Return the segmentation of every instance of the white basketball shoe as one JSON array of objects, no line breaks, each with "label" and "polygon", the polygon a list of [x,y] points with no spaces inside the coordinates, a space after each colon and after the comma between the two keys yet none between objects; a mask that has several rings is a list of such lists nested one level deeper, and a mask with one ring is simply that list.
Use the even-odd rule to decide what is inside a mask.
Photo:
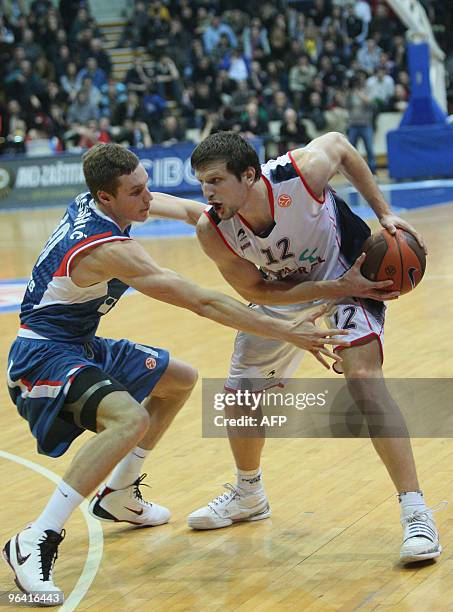
[{"label": "white basketball shoe", "polygon": [[63,604],[64,598],[62,591],[53,583],[52,573],[54,564],[57,557],[58,546],[66,535],[64,530],[59,534],[51,530],[43,531],[30,526],[14,536],[6,543],[3,549],[3,556],[15,574],[15,582],[19,589],[23,592],[36,597],[36,603],[45,606],[54,606]]},{"label": "white basketball shoe", "polygon": [[428,508],[422,511],[415,511],[412,513],[401,517],[401,523],[403,527],[403,540],[400,554],[400,558],[403,563],[410,563],[437,558],[441,554],[442,550],[439,540],[439,536],[432,514],[437,508]]},{"label": "white basketball shoe", "polygon": [[188,517],[188,524],[192,529],[202,530],[215,529],[229,526],[234,523],[241,522],[256,521],[265,519],[271,516],[271,512],[265,492],[262,490],[256,493],[246,495],[238,488],[228,483],[223,486],[228,490],[214,499],[206,506],[192,513]]},{"label": "white basketball shoe", "polygon": [[100,521],[111,522],[125,522],[139,526],[155,526],[164,524],[169,521],[171,514],[167,508],[151,502],[145,501],[139,488],[147,474],[143,474],[136,481],[126,488],[115,490],[108,487],[104,484],[92,499],[89,505],[89,513]]}]

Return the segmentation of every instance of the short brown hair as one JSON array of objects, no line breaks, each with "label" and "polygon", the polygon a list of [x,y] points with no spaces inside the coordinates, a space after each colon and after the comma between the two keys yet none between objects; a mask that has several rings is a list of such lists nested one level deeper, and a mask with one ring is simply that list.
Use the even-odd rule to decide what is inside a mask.
[{"label": "short brown hair", "polygon": [[261,175],[261,167],[257,153],[250,143],[245,139],[234,132],[220,131],[209,136],[197,145],[191,156],[191,164],[194,170],[200,169],[214,161],[223,161],[226,165],[226,169],[234,175],[240,182],[242,173],[250,167],[255,168],[255,180],[257,181]]},{"label": "short brown hair", "polygon": [[119,178],[123,175],[128,175],[135,171],[139,163],[138,157],[132,152],[120,145],[112,143],[98,144],[93,147],[83,155],[83,171],[86,183],[94,199],[98,201],[97,195],[99,191],[105,191],[115,196],[119,185]]}]

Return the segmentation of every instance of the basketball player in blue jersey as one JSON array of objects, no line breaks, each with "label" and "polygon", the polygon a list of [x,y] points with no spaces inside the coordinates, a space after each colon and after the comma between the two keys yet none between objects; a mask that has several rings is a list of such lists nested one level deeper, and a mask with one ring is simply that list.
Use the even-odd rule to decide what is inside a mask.
[{"label": "basketball player in blue jersey", "polygon": [[[339,171],[356,187],[374,211],[382,226],[394,233],[398,227],[408,230],[422,243],[422,239],[407,222],[393,214],[377,186],[369,169],[356,150],[340,133],[330,133],[314,140],[307,146],[284,155],[261,166],[253,148],[238,134],[222,132],[210,136],[196,147],[192,156],[192,164],[210,207],[201,214],[197,227],[198,237],[205,252],[214,260],[225,279],[243,298],[252,303],[255,312],[264,312],[281,320],[291,320],[314,300],[335,300],[336,305],[329,319],[349,331],[350,348],[338,347],[344,361],[332,365],[336,371],[344,373],[351,393],[367,419],[379,405],[384,414],[392,414],[400,424],[401,437],[374,437],[370,420],[370,434],[375,448],[384,463],[397,490],[404,534],[399,558],[406,563],[438,557],[441,551],[437,529],[419,486],[410,440],[398,409],[382,383],[384,308],[383,300],[398,297],[389,287],[364,283],[359,271],[364,258],[361,248],[370,230],[329,187],[329,180]],[[227,491],[188,517],[189,526],[195,529],[216,529],[241,521],[254,521],[270,517],[271,511],[263,486],[260,463],[264,441],[262,437],[239,437],[237,433],[229,438],[237,469],[237,485],[227,485]],[[281,341],[269,340],[241,332],[237,336],[226,386],[230,390],[238,390],[245,379],[256,392],[282,383],[296,368],[302,357],[302,351]],[[179,217],[174,202],[168,205],[169,216]],[[181,208],[187,216],[188,205],[182,203]]]},{"label": "basketball player in blue jersey", "polygon": [[[166,350],[123,340],[115,341],[95,336],[100,317],[109,312],[129,286],[150,297],[188,309],[199,315],[245,332],[295,344],[321,358],[339,359],[324,345],[334,344],[338,329],[321,330],[313,323],[323,309],[294,321],[279,321],[253,311],[230,297],[201,288],[174,272],[159,266],[129,234],[131,223],[145,221],[149,215],[152,197],[147,187],[148,175],[136,156],[118,144],[97,145],[83,156],[83,170],[90,192],[79,195],[69,207],[37,259],[21,307],[19,332],[9,354],[7,375],[10,394],[21,416],[27,420],[40,452],[52,457],[61,457],[75,438],[86,430],[98,433],[82,446],[42,513],[31,524],[8,541],[3,550],[4,557],[14,571],[17,585],[25,592],[50,596],[41,602],[49,605],[61,603],[62,592],[53,584],[52,571],[58,546],[64,536],[63,526],[76,507],[111,474],[91,501],[89,508],[92,515],[102,521],[148,526],[164,524],[170,519],[170,510],[143,499],[139,488],[143,463],[187,399],[196,383],[197,373],[193,367],[170,357]],[[339,342],[348,347],[347,339]]]}]

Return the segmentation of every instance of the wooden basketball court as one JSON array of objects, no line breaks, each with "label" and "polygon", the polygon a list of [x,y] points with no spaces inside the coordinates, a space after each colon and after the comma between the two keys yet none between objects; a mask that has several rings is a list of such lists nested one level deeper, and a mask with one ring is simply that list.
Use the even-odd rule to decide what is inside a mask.
[{"label": "wooden basketball court", "polygon": [[[269,439],[263,461],[264,481],[274,515],[268,520],[215,531],[193,532],[186,525],[186,515],[221,493],[222,482],[234,482],[233,464],[227,440],[201,438],[201,385],[200,381],[192,397],[145,466],[151,488],[143,490],[145,496],[169,507],[173,514],[170,524],[149,529],[103,525],[103,542],[99,525],[77,510],[67,524],[67,536],[61,547],[53,579],[66,593],[65,610],[258,610],[362,611],[375,610],[442,610],[453,609],[452,506],[435,515],[445,551],[438,561],[402,568],[398,561],[401,532],[398,506],[391,482],[368,440],[299,439]],[[391,377],[452,377],[453,299],[453,206],[447,205],[403,214],[423,232],[430,251],[426,277],[416,291],[391,304],[387,316],[384,372]],[[134,293],[123,300],[101,323],[100,334],[167,347],[172,354],[199,367],[200,377],[223,377],[227,371],[235,332],[184,311]],[[0,389],[1,471],[2,505],[0,527],[1,544],[38,515],[55,486],[47,470],[61,476],[87,434],[78,439],[68,453],[57,461],[38,455],[26,422],[19,418],[3,383]],[[2,237],[0,245],[1,278],[27,278],[39,251],[61,215],[61,210],[15,212],[1,215]],[[142,243],[159,262],[184,274],[203,285],[233,294],[193,238],[146,240]],[[451,497],[453,478],[453,439],[416,439],[414,445],[420,480],[429,506]],[[17,331],[17,313],[0,314],[0,364],[4,373],[8,348]],[[16,592],[11,571],[2,563],[0,571],[1,607],[7,605],[6,593]],[[307,356],[297,374],[306,377],[335,376],[324,372],[312,356]]]}]

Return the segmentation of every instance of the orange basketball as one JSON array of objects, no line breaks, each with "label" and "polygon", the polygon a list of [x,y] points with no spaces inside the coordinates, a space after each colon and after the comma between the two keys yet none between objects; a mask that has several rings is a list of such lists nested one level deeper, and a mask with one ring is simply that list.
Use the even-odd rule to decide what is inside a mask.
[{"label": "orange basketball", "polygon": [[371,281],[393,280],[395,285],[388,287],[389,291],[398,291],[402,294],[408,293],[418,285],[424,274],[426,266],[426,257],[424,251],[420,246],[413,235],[399,228],[394,236],[388,230],[384,229],[368,237],[364,244],[363,249],[367,256],[361,267],[361,273]]}]

